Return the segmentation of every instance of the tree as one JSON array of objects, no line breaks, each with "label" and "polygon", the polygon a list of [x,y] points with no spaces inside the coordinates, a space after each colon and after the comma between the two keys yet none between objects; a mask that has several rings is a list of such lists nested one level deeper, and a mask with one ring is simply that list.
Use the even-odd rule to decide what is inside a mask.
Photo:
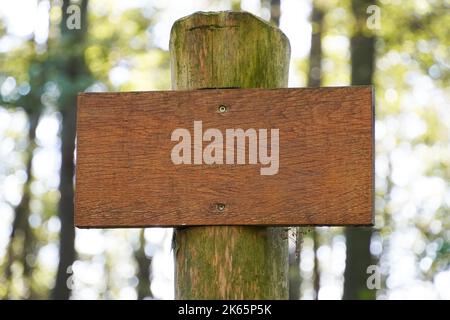
[{"label": "tree", "polygon": [[[74,157],[76,126],[76,107],[77,93],[84,90],[90,82],[90,76],[84,60],[84,48],[87,29],[87,0],[82,0],[79,4],[72,4],[70,0],[64,0],[62,6],[61,35],[59,51],[55,59],[55,64],[62,72],[58,77],[58,82],[61,87],[61,94],[59,100],[60,109],[62,117],[61,136],[61,149],[60,190],[59,215],[61,223],[59,257],[60,257],[53,295],[53,299],[67,299],[71,296],[68,281],[71,273],[70,268],[74,261],[75,257],[74,241],[75,237],[75,231],[73,222],[74,214],[73,198],[74,194],[73,178],[74,174]],[[80,17],[80,28],[74,28],[68,23],[69,19],[74,19],[77,10],[73,11],[69,7],[78,8]]]},{"label": "tree", "polygon": [[[312,31],[311,40],[311,46],[309,58],[308,87],[321,87],[322,65],[322,36],[324,12],[316,0],[313,3],[311,18]],[[317,255],[319,240],[317,229],[313,229],[311,237],[312,237],[314,245],[314,253],[315,257],[314,264],[314,286],[315,298],[318,299],[318,297],[320,286],[320,278],[319,261]]]},{"label": "tree", "polygon": [[[366,286],[367,275],[366,270],[373,262],[370,250],[370,243],[372,234],[371,228],[363,227],[348,227],[345,232],[346,236],[347,256],[344,277],[344,290],[343,299],[375,299],[375,291],[369,290]],[[375,49],[375,36],[366,27],[366,10],[368,6],[374,4],[374,0],[352,0],[352,11],[355,17],[356,22],[355,31],[351,39],[351,79],[352,85],[371,85],[374,71]]]},{"label": "tree", "polygon": [[42,56],[36,54],[34,39],[27,42],[25,48],[30,49],[31,54],[25,56],[28,61],[25,61],[28,67],[28,81],[30,89],[29,92],[13,102],[13,107],[19,106],[23,108],[27,115],[28,119],[28,143],[25,153],[25,163],[26,181],[24,182],[21,200],[15,208],[15,214],[7,250],[6,259],[4,265],[4,273],[7,283],[8,292],[11,296],[12,290],[12,266],[15,261],[19,261],[23,267],[24,284],[28,292],[26,296],[34,297],[32,282],[32,270],[31,255],[34,255],[34,248],[36,240],[28,220],[30,213],[30,202],[32,198],[31,185],[33,181],[32,170],[32,164],[33,154],[36,148],[35,139],[36,130],[42,110],[41,98],[46,78],[45,63]]},{"label": "tree", "polygon": [[[35,264],[37,253],[42,243],[40,236],[41,228],[30,224],[30,216],[32,209],[31,202],[37,200],[41,201],[43,197],[36,197],[32,191],[32,185],[36,180],[33,174],[33,159],[37,146],[35,139],[36,131],[41,115],[46,105],[42,98],[47,92],[45,85],[48,79],[47,64],[47,53],[44,49],[47,43],[37,43],[36,34],[32,33],[22,44],[8,52],[0,54],[0,79],[13,79],[16,84],[14,89],[8,93],[0,93],[0,108],[6,107],[13,112],[21,110],[25,113],[27,120],[26,144],[24,148],[18,147],[21,151],[22,167],[25,173],[25,179],[22,186],[20,201],[14,208],[14,216],[11,226],[11,231],[6,249],[4,259],[0,259],[1,263],[3,283],[6,290],[2,290],[5,297],[14,298],[42,298],[46,296],[46,291],[39,287],[39,283],[33,275],[36,269]],[[2,21],[0,21],[0,37],[6,34]],[[16,279],[22,279],[18,287]],[[20,272],[21,278],[17,277]]]},{"label": "tree", "polygon": [[270,0],[270,16],[271,22],[278,26],[280,25],[281,9],[281,5],[280,0]]},{"label": "tree", "polygon": [[145,251],[146,241],[144,235],[144,229],[140,230],[139,242],[139,246],[135,253],[135,257],[137,264],[138,269],[137,276],[139,281],[137,289],[138,299],[140,300],[145,298],[149,298],[153,297],[150,287],[151,283],[151,266],[152,258],[147,256]]}]

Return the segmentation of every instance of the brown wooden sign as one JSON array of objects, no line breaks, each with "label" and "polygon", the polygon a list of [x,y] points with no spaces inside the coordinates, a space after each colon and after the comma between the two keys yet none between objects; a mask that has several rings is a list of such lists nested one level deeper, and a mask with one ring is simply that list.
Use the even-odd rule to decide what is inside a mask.
[{"label": "brown wooden sign", "polygon": [[356,87],[301,89],[218,89],[204,90],[120,93],[84,93],[79,95],[78,105],[75,222],[77,227],[114,227],[212,225],[371,225],[373,221],[374,147],[373,141],[374,119],[373,93],[370,86]]}]

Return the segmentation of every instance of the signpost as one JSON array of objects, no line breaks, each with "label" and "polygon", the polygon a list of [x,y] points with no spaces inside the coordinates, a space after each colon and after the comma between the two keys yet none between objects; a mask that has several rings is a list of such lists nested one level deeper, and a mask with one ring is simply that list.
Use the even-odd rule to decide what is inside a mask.
[{"label": "signpost", "polygon": [[289,57],[289,44],[286,37],[276,28],[247,13],[223,12],[219,13],[197,13],[175,23],[171,35],[172,78],[174,91],[118,93],[80,93],[78,103],[75,223],[77,227],[134,227],[167,226],[182,227],[175,231],[176,298],[222,298],[226,299],[287,298],[287,230],[273,226],[310,225],[371,225],[373,220],[373,128],[374,120],[372,87],[355,87],[304,89],[272,89],[286,86]]},{"label": "signpost", "polygon": [[357,224],[368,225],[372,223],[372,165],[373,149],[372,138],[373,122],[372,89],[364,86],[351,88],[290,89],[230,89],[128,93],[88,93],[80,95],[78,117],[76,224],[80,227],[115,227],[213,225],[339,225]]}]

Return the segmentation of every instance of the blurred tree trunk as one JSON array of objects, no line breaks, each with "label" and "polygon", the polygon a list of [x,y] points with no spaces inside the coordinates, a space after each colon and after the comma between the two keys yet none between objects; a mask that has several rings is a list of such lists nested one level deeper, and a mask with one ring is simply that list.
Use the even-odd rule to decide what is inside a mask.
[{"label": "blurred tree trunk", "polygon": [[[40,91],[42,87],[36,88],[35,86],[36,94],[30,95],[30,98],[34,100],[32,106],[33,110],[28,113],[29,117],[29,139],[27,169],[27,179],[24,190],[25,193],[20,204],[23,217],[22,223],[23,237],[22,252],[20,258],[23,265],[23,278],[28,288],[28,298],[33,299],[38,298],[33,286],[33,277],[34,263],[38,249],[38,242],[28,220],[31,212],[30,202],[32,198],[31,185],[33,181],[32,166],[32,161],[36,145],[35,139],[36,131],[39,121],[42,109],[40,101],[41,96]],[[44,77],[43,71],[38,77],[43,80]],[[44,84],[44,80],[38,83]]]},{"label": "blurred tree trunk", "polygon": [[[295,246],[294,250],[289,250],[288,265],[289,273],[288,271],[289,293],[289,300],[300,300],[300,287],[301,283],[300,270],[300,256],[301,246],[303,239],[300,228],[293,228],[294,232],[293,232],[295,239]],[[268,0],[268,4],[270,8],[270,19],[273,24],[279,27],[280,23],[281,9],[280,11],[280,0]],[[267,2],[265,4],[265,0],[260,4],[264,7]]]},{"label": "blurred tree trunk", "polygon": [[277,26],[281,25],[280,24],[281,8],[280,4],[280,0],[270,0],[270,16],[271,22],[272,22]]},{"label": "blurred tree trunk", "polygon": [[231,10],[234,11],[240,11],[241,9],[241,0],[232,0],[231,3]]},{"label": "blurred tree trunk", "polygon": [[295,227],[294,230],[295,230],[294,234],[295,238],[295,246],[294,250],[290,250],[289,253],[289,300],[299,300],[301,296],[300,293],[301,280],[300,271],[300,260],[301,248],[303,240],[303,235],[300,227]]},{"label": "blurred tree trunk", "polygon": [[[308,87],[321,87],[322,69],[321,63],[322,59],[322,42],[323,20],[324,14],[323,9],[319,7],[317,0],[314,0],[311,17],[312,32],[311,39],[311,46],[309,58]],[[313,285],[315,294],[315,299],[318,299],[318,297],[320,286],[320,278],[319,261],[317,255],[317,251],[319,244],[319,239],[317,230],[313,227],[311,236],[314,245],[313,249],[314,253],[314,281]]]},{"label": "blurred tree trunk", "polygon": [[[370,251],[370,244],[372,232],[372,228],[362,227],[347,227],[345,232],[347,252],[346,265],[344,276],[344,290],[343,299],[349,300],[356,299],[375,299],[375,291],[368,289],[366,285],[367,275],[367,267],[373,263],[372,257]],[[366,29],[366,20],[368,16],[366,10],[368,6],[374,4],[374,0],[352,0],[352,10],[356,20],[356,28],[354,34],[351,39],[351,66],[352,64],[351,79],[352,85],[367,85],[372,84],[375,54],[375,38],[371,31]]]},{"label": "blurred tree trunk", "polygon": [[[7,250],[4,272],[7,283],[7,290],[8,294],[11,294],[12,281],[12,265],[19,256],[24,269],[23,274],[28,276],[30,273],[30,267],[27,262],[27,250],[24,250],[28,243],[32,241],[32,232],[29,225],[28,220],[30,209],[31,190],[30,189],[32,181],[32,160],[34,151],[36,147],[35,140],[35,134],[40,114],[37,108],[33,111],[27,111],[29,124],[28,131],[28,146],[26,152],[26,175],[27,177],[23,187],[22,199],[15,209],[15,214],[12,226],[9,243],[6,252]],[[24,277],[24,284],[28,287],[27,289],[31,291],[30,279],[28,277]]]},{"label": "blurred tree trunk", "polygon": [[[322,46],[321,39],[323,24],[323,18],[324,14],[322,9],[317,6],[317,1],[313,1],[313,6],[311,18],[312,30],[310,55],[309,56],[308,87],[319,87],[321,84],[321,72]],[[301,283],[300,270],[300,259],[302,242],[304,235],[304,228],[297,228],[297,233],[296,250],[290,253],[289,262],[290,260],[290,294],[289,298],[292,300],[296,300],[300,299],[300,287]],[[318,266],[318,261],[316,252],[318,241],[317,234],[313,228],[311,236],[314,244],[315,261],[314,264],[314,289],[317,299],[320,283],[320,274]]]},{"label": "blurred tree trunk", "polygon": [[[62,116],[61,141],[61,163],[59,192],[61,196],[59,204],[59,216],[61,223],[59,255],[60,259],[57,272],[56,283],[53,292],[53,299],[69,299],[71,289],[68,283],[71,272],[70,268],[74,261],[75,257],[74,241],[75,235],[74,222],[74,207],[73,203],[74,189],[73,183],[74,169],[74,155],[76,128],[76,109],[77,93],[87,87],[88,74],[84,59],[84,44],[87,28],[87,0],[72,3],[68,0],[64,0],[62,5],[61,36],[61,49],[60,66],[62,74],[61,84],[62,88],[59,102]],[[81,22],[80,28],[69,29],[68,19],[74,19],[74,11],[67,10],[71,4],[79,7]]]},{"label": "blurred tree trunk", "polygon": [[138,267],[138,275],[137,273],[139,283],[137,289],[138,299],[141,300],[145,298],[152,298],[153,296],[150,288],[151,282],[151,266],[152,258],[146,256],[145,249],[146,241],[144,235],[144,229],[142,229],[140,233],[140,245],[138,249],[135,253],[135,257]]},{"label": "blurred tree trunk", "polygon": [[18,99],[14,107],[21,106],[25,111],[28,118],[28,143],[25,153],[25,163],[26,181],[24,182],[21,200],[16,207],[10,237],[6,251],[6,256],[3,269],[7,287],[7,292],[10,296],[12,284],[12,266],[15,261],[20,261],[23,267],[23,274],[22,276],[27,292],[25,297],[32,298],[36,297],[33,289],[32,280],[32,274],[35,255],[36,241],[35,237],[28,220],[30,213],[30,202],[32,197],[31,186],[33,181],[32,168],[32,161],[34,152],[36,148],[35,137],[36,131],[42,110],[41,98],[44,88],[45,82],[47,81],[45,63],[36,53],[34,38],[31,38],[27,44],[32,52],[29,57],[28,78],[30,89],[29,93]]},{"label": "blurred tree trunk", "polygon": [[321,83],[322,70],[321,66],[322,54],[322,43],[321,41],[323,25],[323,19],[324,13],[322,9],[317,6],[317,0],[313,1],[313,5],[311,17],[312,32],[311,39],[311,46],[309,58],[308,87],[320,87]]},{"label": "blurred tree trunk", "polygon": [[312,235],[311,236],[313,241],[314,261],[314,280],[313,285],[315,296],[313,297],[317,300],[319,299],[320,283],[320,272],[318,255],[317,253],[319,248],[320,240],[319,236],[318,231],[315,227],[312,231]]}]

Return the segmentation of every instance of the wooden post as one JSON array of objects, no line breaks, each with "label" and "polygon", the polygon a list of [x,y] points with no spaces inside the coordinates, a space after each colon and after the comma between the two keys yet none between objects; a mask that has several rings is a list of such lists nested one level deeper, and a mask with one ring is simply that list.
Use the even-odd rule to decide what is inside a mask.
[{"label": "wooden post", "polygon": [[[174,90],[217,88],[274,88],[287,86],[290,51],[288,38],[277,28],[251,14],[244,12],[219,12],[217,13],[196,13],[177,21],[172,27],[170,45],[172,76],[172,86]],[[193,227],[176,229],[174,236],[175,270],[175,293],[177,299],[288,299],[288,228],[276,228],[233,226],[220,227]]]}]

